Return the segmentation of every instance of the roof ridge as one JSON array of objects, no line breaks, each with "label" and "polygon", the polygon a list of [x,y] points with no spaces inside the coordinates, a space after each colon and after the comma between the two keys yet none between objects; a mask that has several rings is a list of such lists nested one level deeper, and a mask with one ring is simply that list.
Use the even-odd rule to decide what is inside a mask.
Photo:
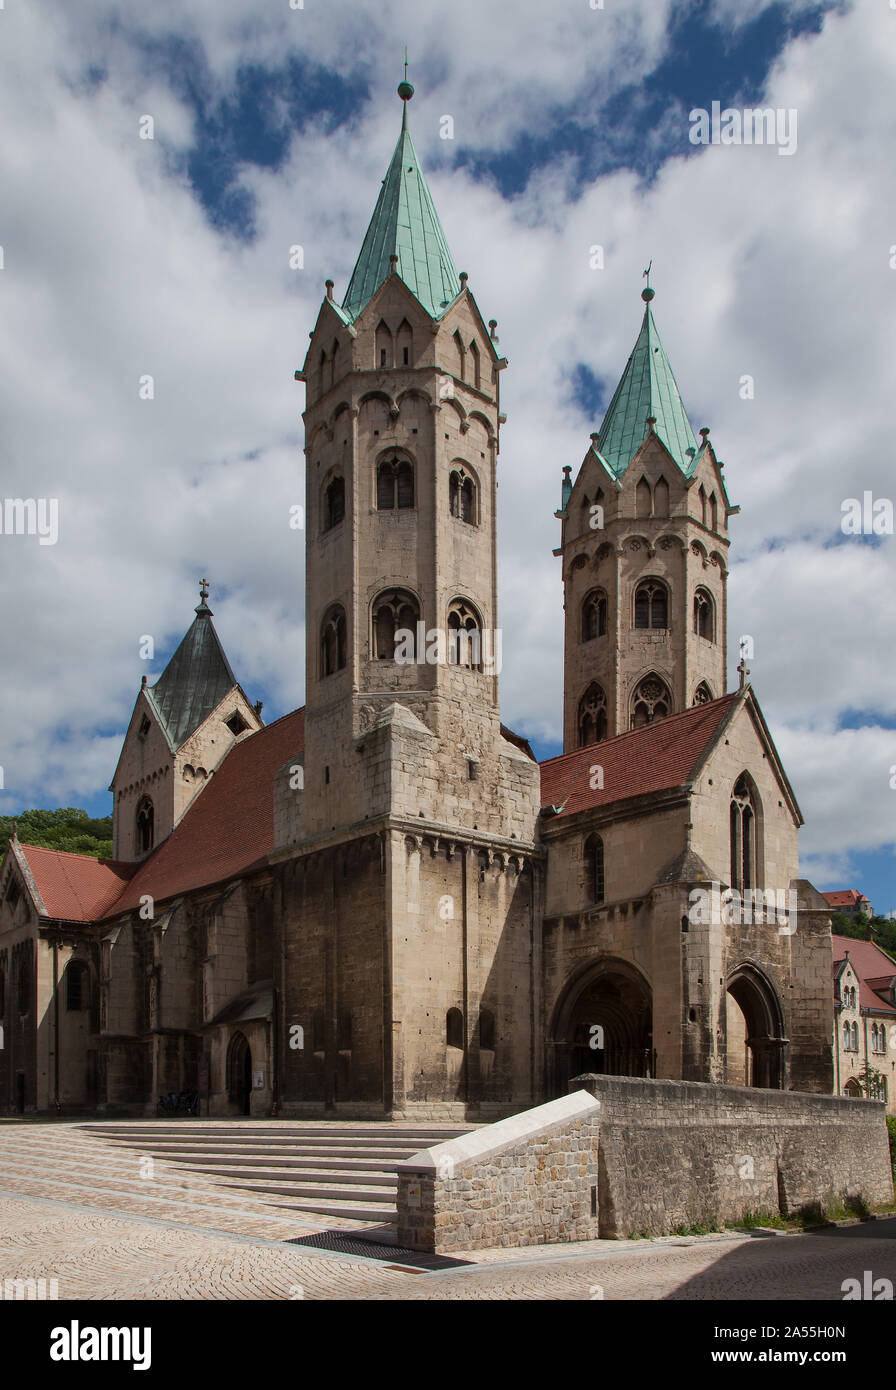
[{"label": "roof ridge", "polygon": [[726,694],[715,699],[677,712],[638,728],[625,731],[596,743],[584,746],[542,761],[538,765],[543,768],[550,764],[556,764],[564,759],[576,757],[591,749],[604,748],[609,744],[637,735],[641,735],[647,730],[660,726],[666,726],[685,717],[694,717],[698,711],[704,711],[724,702],[734,700],[739,692],[727,692]]}]

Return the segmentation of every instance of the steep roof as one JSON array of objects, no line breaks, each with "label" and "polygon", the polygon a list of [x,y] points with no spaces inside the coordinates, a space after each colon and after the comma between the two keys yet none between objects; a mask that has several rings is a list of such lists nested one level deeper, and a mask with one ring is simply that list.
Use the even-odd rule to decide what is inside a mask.
[{"label": "steep roof", "polygon": [[75,922],[88,922],[101,918],[120,895],[134,871],[133,865],[98,859],[89,856],[29,845],[17,841],[10,847],[23,859],[29,870],[40,900],[36,905],[41,916]]},{"label": "steep roof", "polygon": [[397,273],[431,316],[438,319],[460,291],[459,277],[412,141],[407,121],[407,102],[405,98],[401,131],[353,272],[342,307],[349,320],[356,319],[391,271],[390,256],[398,256]]},{"label": "steep roof", "polygon": [[878,987],[886,987],[896,974],[896,962],[875,943],[832,934],[834,977],[838,975],[848,952],[853,967],[860,980],[859,997],[860,1006],[879,1012],[896,1013],[896,1009],[877,994],[869,981],[874,980]]},{"label": "steep roof", "polygon": [[240,875],[263,861],[274,848],[273,799],[274,775],[290,760],[304,751],[305,708],[285,716],[234,745],[172,834],[143,862],[118,900],[104,914],[109,917],[136,907],[142,894],[159,901]]},{"label": "steep roof", "polygon": [[203,597],[196,609],[196,617],[156,684],[145,690],[174,749],[178,749],[235,686],[237,682],[212,623],[212,614]]},{"label": "steep roof", "polygon": [[[583,810],[609,805],[628,798],[673,788],[686,783],[715,736],[723,719],[739,695],[733,693],[607,740],[546,761],[541,764],[541,799],[544,806],[563,806],[560,817],[571,816]],[[592,788],[590,768],[597,764],[603,769],[603,788]]]},{"label": "steep roof", "polygon": [[835,908],[844,906],[852,907],[863,901],[868,902],[867,897],[858,891],[850,889],[851,890],[838,890],[830,892],[824,892],[822,895],[831,907]]},{"label": "steep roof", "polygon": [[648,417],[656,417],[655,431],[682,471],[688,473],[692,460],[686,450],[697,447],[695,437],[687,417],[673,373],[659,336],[650,305],[654,292],[645,289],[646,306],[639,335],[601,425],[595,447],[617,477],[624,473],[646,436]]}]

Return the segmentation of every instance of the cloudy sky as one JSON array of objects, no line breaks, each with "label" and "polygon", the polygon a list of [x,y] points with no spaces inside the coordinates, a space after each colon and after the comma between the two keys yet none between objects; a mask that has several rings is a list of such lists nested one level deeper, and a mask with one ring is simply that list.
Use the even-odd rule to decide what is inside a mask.
[{"label": "cloudy sky", "polygon": [[[563,464],[578,466],[639,330],[643,267],[652,259],[656,319],[694,427],[709,425],[740,515],[732,521],[731,685],[740,634],[753,637],[752,679],[804,810],[803,871],[821,887],[861,886],[882,911],[895,908],[896,620],[893,536],[843,536],[843,499],[895,496],[891,415],[896,389],[892,327],[896,272],[896,11],[891,0],[809,4],[801,0],[461,0],[439,7],[414,0],[159,0],[143,7],[96,0],[5,0],[0,23],[0,497],[58,498],[59,541],[0,534],[3,634],[0,694],[0,811],[72,803],[103,814],[121,737],[143,674],[153,680],[192,619],[199,576],[209,575],[217,627],[239,679],[272,719],[303,702],[303,538],[287,521],[303,494],[302,388],[294,381],[328,276],[342,297],[399,130],[403,45],[411,54],[413,135],[450,244],[486,319],[494,317],[510,367],[504,375],[499,494],[503,717],[547,755],[559,750],[563,634],[556,510]],[[796,113],[796,147],[691,144],[689,112],[760,104]],[[304,269],[290,269],[289,248],[304,246]],[[143,636],[155,638],[155,660],[140,660]],[[155,395],[141,400],[140,379],[149,375]]]}]

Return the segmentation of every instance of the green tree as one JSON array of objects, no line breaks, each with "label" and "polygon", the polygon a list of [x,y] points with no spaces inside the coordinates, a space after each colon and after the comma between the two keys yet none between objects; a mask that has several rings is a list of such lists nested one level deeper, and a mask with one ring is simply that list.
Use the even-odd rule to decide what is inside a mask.
[{"label": "green tree", "polygon": [[68,807],[49,810],[36,808],[24,811],[16,816],[0,816],[0,857],[5,853],[16,825],[19,840],[23,843],[100,858],[110,858],[112,854],[112,817],[92,818],[81,808]]}]

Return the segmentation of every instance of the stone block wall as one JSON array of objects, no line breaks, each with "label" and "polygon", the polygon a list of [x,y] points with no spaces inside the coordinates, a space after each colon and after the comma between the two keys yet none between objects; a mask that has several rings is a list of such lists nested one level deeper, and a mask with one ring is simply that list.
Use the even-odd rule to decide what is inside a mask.
[{"label": "stone block wall", "polygon": [[597,1119],[601,1106],[581,1091],[428,1149],[398,1164],[398,1242],[400,1246],[441,1252],[500,1246],[506,1247],[591,1239],[597,1236]]},{"label": "stone block wall", "polygon": [[671,1233],[683,1227],[742,1220],[748,1213],[792,1215],[840,1201],[854,1210],[888,1204],[894,1196],[883,1104],[819,1095],[707,1084],[583,1075],[574,1080],[572,1094],[422,1152],[398,1166],[398,1244],[437,1252]]},{"label": "stone block wall", "polygon": [[883,1104],[820,1095],[698,1083],[583,1076],[572,1081],[600,1101],[599,1168],[599,1225],[601,1237],[667,1234],[683,1226],[741,1220],[748,1212],[789,1215],[836,1200],[859,1207],[887,1204],[894,1196]]}]

